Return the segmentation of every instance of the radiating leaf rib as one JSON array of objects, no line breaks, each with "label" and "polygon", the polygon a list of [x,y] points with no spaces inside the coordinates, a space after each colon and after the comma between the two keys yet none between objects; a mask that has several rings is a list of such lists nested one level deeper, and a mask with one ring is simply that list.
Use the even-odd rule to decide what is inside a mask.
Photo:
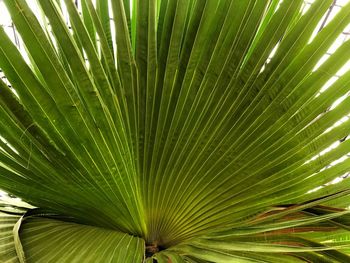
[{"label": "radiating leaf rib", "polygon": [[[152,106],[156,108],[154,109],[149,111],[149,116],[150,122],[147,129],[148,134],[146,134],[146,142],[148,142],[148,144],[146,144],[147,155],[144,155],[148,158],[144,161],[148,163],[149,163],[153,155],[153,150],[154,144],[153,146],[154,140],[154,134],[152,135],[154,132],[155,126],[154,122],[155,123],[157,119],[157,111],[156,109],[160,106],[154,105],[156,106]],[[153,95],[152,95],[154,103],[151,100],[150,104],[156,103],[159,96],[159,95],[156,94],[160,92],[154,91]],[[177,79],[181,79],[181,74],[185,74],[183,72],[184,68],[181,72],[181,69],[178,73],[180,77]],[[193,43],[191,43],[192,39],[189,38],[188,42],[190,42],[186,45],[193,45]],[[209,9],[206,9],[211,11],[211,5],[210,6],[204,5]],[[193,69],[195,65],[195,61],[193,64],[192,62],[192,69]],[[144,172],[149,173],[149,169],[148,169]],[[199,4],[198,4],[198,8],[203,6]],[[149,181],[151,182],[147,185],[152,185],[152,181]],[[199,14],[197,19],[198,19],[202,16],[200,15]],[[210,23],[205,24],[208,26]],[[201,29],[204,31],[205,33],[205,29]],[[192,32],[193,35],[196,32]],[[152,112],[156,113],[156,114],[153,114]],[[209,12],[207,12],[208,16]],[[175,118],[176,114],[174,114]],[[166,159],[165,155],[164,158]],[[151,196],[150,194],[149,197]],[[185,42],[186,43],[186,39]]]},{"label": "radiating leaf rib", "polygon": [[[183,82],[183,74],[190,74],[192,69],[190,64],[188,66],[189,68],[180,69],[177,76],[174,88],[177,89],[184,88],[179,91],[180,94],[176,95],[179,101],[174,109],[175,113],[171,116],[171,125],[169,129],[169,133],[168,138],[170,138],[166,140],[165,149],[162,154],[161,159],[160,167],[158,173],[162,173],[166,174],[170,172],[168,170],[162,171],[163,168],[167,163],[164,161],[172,157],[175,155],[171,155],[173,152],[173,145],[178,146],[176,144],[177,140],[171,139],[174,135],[174,128],[178,124],[177,119],[178,121],[177,111],[180,107],[181,110],[181,99],[182,91],[186,88],[185,83],[187,82]],[[208,13],[206,11],[212,12],[211,9],[216,7],[209,4],[213,3],[207,3],[204,10],[203,9],[203,14],[201,18],[201,24],[203,20],[203,22],[207,23],[206,26],[208,26],[208,21],[209,17]],[[197,63],[196,61],[188,61],[191,57],[187,58],[186,56],[191,56],[195,57],[193,53],[187,54],[185,49],[183,52],[181,61],[181,65],[186,65],[187,63]],[[160,187],[161,189],[164,188],[164,192],[169,192],[168,187],[171,186],[171,179],[167,183],[166,187]],[[244,14],[245,8],[238,8],[231,4],[230,8],[235,9],[237,8],[238,10],[242,9]],[[198,46],[192,47],[192,51],[195,52],[196,48],[200,50]],[[190,37],[186,33],[185,39],[186,43]],[[197,2],[197,11],[201,5],[201,4]],[[236,14],[238,19],[239,22],[239,14]],[[196,44],[194,43],[187,43],[187,45],[192,44]],[[223,32],[221,36],[226,36]],[[170,190],[170,197],[172,193],[172,190]],[[184,69],[187,71],[183,73],[182,72]],[[208,15],[208,18],[204,17]],[[234,22],[232,26],[234,28]],[[205,26],[203,24],[203,29]],[[218,44],[220,41],[218,39]],[[234,32],[235,30],[230,31]],[[187,72],[188,69],[190,72]],[[196,18],[199,19],[200,17]]]},{"label": "radiating leaf rib", "polygon": [[[88,2],[90,2],[86,0],[82,1],[81,2],[82,16],[84,25],[88,33],[92,43],[95,47],[96,49],[97,47],[96,34],[96,30],[93,21],[93,19],[88,10],[87,3]],[[69,9],[69,3],[73,3],[71,2],[67,3],[66,1],[67,8]],[[75,10],[77,9],[75,8],[74,8]]]},{"label": "radiating leaf rib", "polygon": [[[66,98],[65,97],[61,92],[60,96],[57,96],[56,99],[57,99],[61,96],[62,96],[61,100],[62,98]],[[40,84],[36,83],[37,84],[35,85],[40,87]],[[64,103],[67,104],[67,102]],[[47,98],[46,100],[48,100]],[[7,46],[6,45],[6,47],[7,47]],[[33,89],[32,88],[32,90],[33,90]],[[56,89],[56,91],[57,91],[57,90]]]},{"label": "radiating leaf rib", "polygon": [[247,61],[249,57],[250,57],[256,46],[258,41],[260,40],[261,36],[265,30],[279,5],[280,1],[278,0],[272,0],[274,1],[270,1],[265,13],[264,18],[260,24],[253,41],[250,46],[249,50],[245,58],[245,61]]},{"label": "radiating leaf rib", "polygon": [[[107,1],[101,0],[97,0],[96,3],[96,11],[97,15],[102,27],[102,29],[105,34],[105,35],[109,48],[112,52],[112,54],[116,54],[113,46],[112,35],[110,18],[109,11],[110,5]],[[91,8],[92,4],[91,0],[85,0],[82,2],[87,2],[90,14],[91,14]],[[94,24],[97,32],[99,31],[96,23],[94,20]],[[92,15],[92,19],[95,20],[95,19]],[[101,35],[100,38],[102,37]]]},{"label": "radiating leaf rib", "polygon": [[[102,66],[98,67],[99,61],[94,50],[92,45],[89,41],[79,18],[72,3],[67,0],[67,6],[70,14],[73,21],[73,25],[76,25],[77,35],[83,40],[84,46],[88,55],[89,60],[92,65],[92,69],[95,74],[96,82],[99,88],[97,89],[101,94],[103,99],[100,102],[105,113],[107,123],[103,124],[98,122],[97,123],[101,130],[106,130],[110,129],[110,133],[113,134],[113,137],[105,138],[111,145],[114,139],[116,142],[115,148],[110,149],[108,150],[115,152],[120,156],[127,156],[130,152],[129,148],[123,149],[125,144],[127,146],[127,138],[124,134],[125,128],[118,128],[122,120],[121,117],[120,110],[113,110],[113,107],[116,107],[114,103],[108,103],[107,100],[113,99],[112,90],[103,71]],[[128,160],[124,160],[124,158],[120,161],[126,166],[129,165],[125,162],[129,162],[130,167],[129,170],[133,170],[133,164],[131,158]],[[133,175],[129,175],[128,181],[131,183],[134,182],[136,184],[131,187],[135,188],[135,185],[137,184],[136,179]],[[113,123],[111,114],[114,116],[118,114],[119,112],[119,118],[115,121],[118,123]],[[136,193],[134,193],[133,199],[136,200],[138,199]],[[122,165],[117,164],[115,159],[114,160],[116,167],[120,166]],[[130,194],[133,190],[133,189],[127,190]],[[102,103],[107,102],[105,107]],[[113,155],[111,152],[110,155],[113,159]],[[102,125],[106,125],[104,129]],[[128,169],[125,167],[125,170],[128,171]],[[108,112],[110,108],[111,112]]]},{"label": "radiating leaf rib", "polygon": [[[311,52],[315,53],[313,55],[305,56],[309,58],[308,63],[302,62],[303,64],[303,69],[306,71],[302,72],[299,68],[298,74],[301,74],[300,79],[296,78],[298,82],[299,81],[304,77],[305,73],[305,72],[309,72],[319,58],[321,53],[322,54],[323,54],[334,40],[337,35],[337,32],[334,33],[333,38],[331,38],[327,41],[322,40],[324,45],[325,46],[321,45],[320,44],[315,38],[315,42],[311,43],[309,49],[306,49],[306,52],[310,50],[314,50],[313,44],[318,47],[319,55],[315,55],[318,54],[314,51]],[[326,31],[324,33],[330,36],[328,37],[332,37],[331,36],[327,31],[326,29],[332,30],[332,25],[337,25],[338,27],[338,21],[331,21],[335,23],[336,24],[330,24],[329,27],[325,28]],[[289,84],[292,87],[298,86],[295,84],[290,84],[290,81],[287,86],[287,88]],[[293,62],[289,67],[293,68],[294,64]],[[339,19],[343,19],[343,16],[339,15]],[[300,64],[299,66],[297,62],[295,66],[300,68]],[[343,25],[344,27],[347,23],[345,20]],[[312,62],[311,58],[315,58],[314,59],[315,62]],[[339,31],[343,29],[340,25]],[[262,119],[265,116],[261,115],[260,115]],[[346,12],[343,15],[349,14]],[[310,67],[307,70],[306,66]],[[299,60],[297,59],[297,57],[295,61],[297,61]],[[319,39],[321,39],[321,34]],[[267,111],[265,110],[264,114]],[[302,55],[301,53],[300,56]]]},{"label": "radiating leaf rib", "polygon": [[[182,143],[182,147],[183,146],[185,142],[182,142],[185,138],[180,136],[177,139],[178,143],[179,144],[175,145],[179,147],[181,145],[180,142]],[[182,135],[185,135],[187,140],[187,138],[194,138],[197,136],[193,134],[188,135],[190,134],[183,133]],[[221,67],[214,68],[215,63],[213,61],[212,63],[213,66],[214,67],[206,69],[209,71],[209,69],[213,71],[221,69],[219,68]],[[219,43],[220,43],[219,39],[215,46],[213,42],[213,47],[217,48],[217,50],[221,50],[219,48],[220,47]],[[226,12],[227,10],[224,4],[223,4],[220,11],[222,12]],[[222,61],[217,61],[217,60],[219,56],[215,56],[213,55],[217,63],[222,63]],[[206,88],[210,87],[207,82],[209,81],[205,80],[202,82],[207,85]],[[185,151],[184,148],[180,148],[183,150],[181,157],[182,157],[186,156],[184,155]],[[196,86],[194,85],[199,85],[202,83],[198,82],[200,83],[190,83],[194,86],[192,88]],[[175,165],[178,165],[182,162],[179,162],[180,158],[178,158],[177,162],[175,162]],[[255,11],[255,12],[259,12],[260,8],[261,10],[261,5],[260,7],[258,6]],[[222,19],[221,23],[225,22],[223,21],[226,16],[222,16],[221,21]],[[202,94],[203,96],[203,91],[198,95],[198,96],[200,99]],[[211,77],[213,76],[207,72],[206,76]],[[192,98],[191,97],[190,95],[189,97],[191,100],[189,100],[190,104],[192,102]],[[232,30],[237,30],[237,27],[232,27]],[[202,103],[204,103],[204,98],[206,97],[202,97]],[[173,173],[177,170],[173,168],[172,172]],[[222,37],[225,37],[225,35],[226,34],[222,33]],[[204,57],[202,62],[205,63],[205,57]],[[234,8],[230,9],[230,10],[234,11],[236,9]],[[188,117],[187,115],[183,117],[185,117],[185,121]],[[171,162],[174,162],[174,160],[171,159],[173,158],[170,158]],[[189,148],[191,148],[191,146],[187,145],[185,145]],[[174,149],[173,153],[176,157],[175,153],[176,153]],[[197,107],[197,110],[202,109],[199,107]],[[181,174],[181,170],[178,172],[176,173]],[[246,15],[244,11],[242,15]],[[195,75],[191,78],[195,79]],[[187,122],[187,124],[190,124],[192,122]],[[169,179],[169,185],[171,185],[170,182],[171,182]],[[250,13],[247,14],[248,18]],[[240,22],[239,20],[235,22],[239,22],[238,25]],[[174,167],[170,167],[172,168],[178,167],[176,166]],[[179,148],[174,148],[177,149],[181,149]],[[167,170],[164,172],[167,173]],[[172,194],[168,195],[171,196],[172,196]],[[228,2],[224,2],[222,3],[226,3]],[[253,11],[250,12],[254,12],[254,9]],[[222,32],[218,31],[219,32],[221,33]],[[197,112],[198,114],[200,113],[198,112]],[[195,115],[194,113],[193,117]],[[209,8],[208,11],[210,10]],[[181,183],[180,186],[181,188]]]},{"label": "radiating leaf rib", "polygon": [[1,94],[0,92],[0,103],[2,108],[10,115],[11,115],[15,122],[25,127],[25,131],[31,134],[42,146],[41,150],[44,151],[46,149],[46,154],[48,154],[56,151],[60,151],[57,145],[53,144],[53,141],[50,141],[47,134],[35,124],[33,120],[30,116],[28,112],[24,109],[23,105],[21,105],[16,96],[6,84],[0,79]]},{"label": "radiating leaf rib", "polygon": [[[101,163],[92,162],[92,165],[94,166],[91,166],[91,162],[89,165],[84,165],[93,169],[92,170],[93,172],[94,168],[91,167],[93,167],[97,164],[96,168],[99,166],[98,170],[99,169],[101,168]],[[85,152],[87,153],[87,149],[81,144],[75,144],[75,148],[77,145],[79,149],[80,147],[80,152]],[[73,123],[73,119],[69,119],[71,125],[75,126],[80,122],[75,122],[80,119],[78,118],[79,119],[76,118]],[[74,107],[69,107],[69,106],[66,108],[62,108],[62,107],[59,109],[65,109],[66,113],[68,108],[70,110],[75,109]],[[88,154],[83,158],[91,159],[91,155],[89,154]],[[38,56],[37,59],[40,59],[41,59],[46,56],[40,56],[40,58]],[[59,62],[55,61],[57,67],[58,66],[59,68]],[[71,115],[67,115],[67,117],[69,116],[70,118],[74,116],[75,115],[69,114]],[[54,86],[53,82],[51,88],[55,86],[57,86],[57,84],[56,82]],[[97,171],[95,174],[104,174],[102,173]],[[115,196],[116,192],[111,192],[113,193],[112,196]],[[59,91],[61,89],[55,89],[55,92]],[[28,37],[32,37],[29,33],[25,33],[25,34],[29,34]],[[40,43],[41,44],[45,43],[46,40],[45,40]],[[36,49],[35,52],[39,51],[41,49]],[[73,95],[70,92],[68,96]],[[95,138],[98,138],[95,132]],[[82,108],[80,108],[81,112],[79,113],[82,113]],[[76,137],[75,141],[76,141],[79,137]],[[89,147],[93,145],[85,145]],[[61,106],[60,102],[57,104]],[[98,156],[96,155],[93,157],[95,158]],[[105,191],[109,188],[106,188],[106,189],[102,191]],[[45,50],[46,53],[49,50]],[[68,102],[64,102],[65,105]],[[83,137],[81,135],[83,134],[80,134],[80,137]],[[75,155],[77,152],[78,151],[75,151]],[[126,222],[127,222],[127,220],[123,220]],[[95,130],[96,132],[96,128],[94,128]],[[51,76],[55,76],[55,73],[54,75]],[[78,108],[80,107],[78,106],[77,106]],[[92,126],[89,127],[92,128]],[[80,140],[81,139],[77,140],[80,141]],[[82,160],[81,157],[80,160]],[[126,223],[129,224],[129,223],[130,222]],[[50,60],[53,61],[55,60]],[[68,86],[63,86],[66,87]],[[62,102],[64,101],[63,99]],[[130,208],[132,207],[131,205]]]},{"label": "radiating leaf rib", "polygon": [[[120,115],[120,111],[113,95],[113,89],[111,88],[111,84],[107,78],[107,74],[104,70],[97,54],[96,47],[93,46],[93,42],[89,38],[88,33],[85,29],[83,24],[75,7],[71,1],[67,1],[66,3],[71,20],[77,36],[80,40],[82,44],[87,55],[88,60],[90,64],[91,70],[91,74],[95,81],[92,81],[101,97],[99,101],[105,114],[107,120],[111,118],[116,122],[115,124],[121,125]],[[118,130],[118,126],[109,127],[113,133],[115,129],[121,135],[123,135],[123,130]],[[91,8],[88,9],[93,13],[94,11],[91,3],[87,5]],[[104,53],[111,56],[110,60],[113,60],[111,53],[113,52],[107,51]],[[96,24],[100,25],[98,20],[95,19]],[[113,116],[114,117],[109,117],[109,114]],[[103,33],[100,31],[101,35]],[[75,68],[72,66],[73,70]]]},{"label": "radiating leaf rib", "polygon": [[[5,69],[12,82],[16,88],[21,88],[16,91],[18,91],[20,95],[25,95],[26,98],[28,98],[27,94],[22,92],[27,92],[23,88],[25,87],[24,83],[18,82],[20,79],[15,74],[12,79],[12,73],[15,73],[11,67],[7,67],[9,64],[2,64],[2,66],[6,66]],[[34,108],[37,108],[36,104],[32,105],[34,106],[29,106],[32,108],[31,113],[36,113],[36,111],[34,111]],[[32,81],[35,79],[31,78],[31,74],[30,74],[26,76],[29,77],[28,81]],[[12,52],[6,54],[10,54],[15,55],[17,51],[12,50]],[[44,124],[43,127],[47,127],[47,123],[44,121],[45,122],[40,122],[40,124]],[[36,82],[33,83],[35,83],[34,85],[38,87],[41,85]],[[50,117],[57,121],[57,115],[54,117]],[[54,132],[50,134],[53,135],[57,132],[56,131],[55,129]],[[19,62],[22,60],[18,59],[15,61]],[[47,113],[44,110],[44,117]],[[45,93],[41,92],[41,96],[45,95],[43,94]],[[19,191],[15,194],[20,195]],[[23,193],[27,193],[27,189],[26,191],[23,191]],[[22,67],[22,71],[26,69]],[[38,115],[40,118],[42,118],[42,116]],[[38,95],[37,99],[41,97],[39,96]],[[71,136],[66,136],[66,138],[70,137]],[[79,167],[75,167],[76,170]],[[50,99],[48,102],[50,103]],[[21,139],[22,135],[21,137],[18,139]],[[5,57],[1,57],[4,58],[5,60]],[[26,101],[30,102],[27,100],[26,100]],[[59,136],[61,136],[60,133]],[[8,189],[7,186],[6,189]],[[9,71],[6,70],[8,69]],[[47,101],[47,96],[46,99]],[[51,113],[52,115],[52,110]],[[5,62],[6,63],[6,59]]]},{"label": "radiating leaf rib", "polygon": [[138,123],[139,139],[138,143],[139,159],[139,172],[142,176],[141,181],[144,186],[143,195],[147,192],[148,187],[146,174],[148,173],[148,158],[147,153],[148,145],[148,135],[149,125],[151,121],[152,105],[155,99],[154,89],[155,91],[155,82],[157,71],[156,28],[156,1],[151,1],[147,2],[143,1],[135,1],[136,9],[137,12],[135,20],[136,32],[134,46],[135,44],[135,59],[138,66],[137,68],[138,86]]},{"label": "radiating leaf rib", "polygon": [[[9,64],[3,64],[4,69],[5,69],[8,74],[7,74],[11,80],[13,80],[14,85],[17,89],[17,84],[22,85],[19,81],[20,81],[17,77],[17,75],[12,75],[13,73],[16,74],[13,70],[12,72],[13,69]],[[27,137],[25,128],[26,129],[30,127],[23,127],[22,130],[17,128],[18,137],[16,138],[19,140],[20,144],[22,144],[22,140]],[[31,146],[28,148],[24,150],[30,151],[33,151],[32,147]],[[31,109],[32,108],[36,108],[37,106],[34,104],[30,104]],[[24,94],[20,88],[18,91],[21,95],[25,95]],[[11,54],[16,54],[16,50],[15,52],[13,49]],[[34,156],[34,154],[36,152],[32,152],[29,154]],[[16,141],[12,141],[12,143],[16,144]],[[10,103],[9,99],[8,101],[7,99],[7,103]],[[5,62],[3,63],[6,63],[6,60],[2,60]],[[9,125],[11,122],[6,123]],[[51,134],[52,135],[54,135],[55,132]],[[4,59],[5,59],[5,57],[1,57]],[[26,70],[24,69],[22,68],[22,70]],[[35,159],[34,157],[32,160]],[[27,162],[26,165],[24,166],[27,166]],[[5,92],[5,91],[6,90],[2,91]],[[26,101],[29,102],[29,100]],[[40,118],[42,118],[41,115]],[[5,127],[7,126],[2,126]]]},{"label": "radiating leaf rib", "polygon": [[101,44],[101,53],[102,63],[104,60],[103,66],[105,67],[105,71],[109,78],[110,83],[114,92],[111,96],[116,102],[117,108],[121,108],[120,110],[124,120],[124,125],[127,127],[126,132],[128,134],[131,146],[132,144],[130,134],[129,120],[124,93],[124,88],[121,84],[120,78],[115,65],[114,50],[111,38],[111,30],[108,18],[108,24],[105,20],[106,13],[105,9],[109,6],[104,2],[99,0],[97,4],[98,9],[101,14],[98,17],[98,13],[93,6],[92,2],[90,1],[85,1],[87,6],[88,12],[92,19]]},{"label": "radiating leaf rib", "polygon": [[[210,86],[210,84],[209,86],[206,80],[205,82],[204,82],[207,88],[211,87]],[[244,11],[242,15],[248,15],[246,16],[249,17],[250,13],[246,14],[245,14]],[[204,103],[205,97],[202,97],[202,103]],[[227,50],[222,51],[221,49],[221,52],[225,53],[229,50]],[[232,26],[233,30],[237,30],[237,28],[233,27]],[[216,70],[220,70],[220,67],[216,68],[218,69],[214,69]],[[217,58],[216,56],[216,62],[219,62]],[[234,9],[236,8],[232,8],[232,11],[236,10]],[[180,136],[179,140],[183,139]],[[258,7],[257,9],[257,13],[259,11]],[[201,108],[199,107],[196,109],[198,110]],[[225,36],[225,34],[221,35],[224,36]],[[216,74],[220,74],[218,73],[220,72],[216,73]],[[227,48],[230,46],[225,47]],[[212,64],[215,65],[215,63]],[[214,70],[213,67],[212,70]],[[210,74],[207,75],[210,76]],[[190,123],[189,121],[188,125]],[[261,10],[261,5],[260,8]],[[239,19],[238,21],[240,22]],[[202,92],[201,94],[203,94]],[[220,62],[221,64],[221,61]]]},{"label": "radiating leaf rib", "polygon": [[[116,35],[117,55],[118,58],[117,63],[118,70],[120,77],[121,83],[124,88],[124,94],[126,101],[127,105],[129,122],[131,137],[133,140],[133,145],[134,153],[138,155],[137,146],[138,139],[137,122],[138,124],[137,115],[137,86],[136,67],[134,58],[132,56],[132,52],[131,41],[129,37],[127,21],[125,11],[123,8],[123,4],[122,0],[112,1],[111,6],[114,16],[114,22],[116,31]],[[138,160],[137,156],[135,160]]]},{"label": "radiating leaf rib", "polygon": [[[167,120],[172,119],[168,115],[169,109],[173,95],[173,88],[174,78],[176,77],[179,60],[181,44],[183,36],[186,18],[189,6],[189,1],[178,1],[174,15],[174,23],[169,25],[169,28],[172,32],[169,41],[169,48],[168,53],[164,56],[165,69],[163,73],[158,72],[157,87],[162,90],[161,94],[158,117],[156,124],[154,147],[150,169],[150,173],[156,175],[158,169],[160,153],[160,149],[162,149],[164,139],[163,137],[165,132],[164,129]],[[148,184],[153,186],[153,193],[161,185],[162,177],[154,176],[154,182]],[[157,199],[153,198],[152,203],[158,205]],[[160,60],[162,56],[162,51],[160,51]],[[159,69],[163,63],[159,62]]]},{"label": "radiating leaf rib", "polygon": [[[161,9],[163,9],[163,17],[159,18],[157,42],[158,48],[157,64],[157,69],[155,82],[153,94],[154,99],[151,102],[151,107],[150,111],[151,119],[149,125],[148,149],[147,148],[148,153],[149,171],[148,173],[153,174],[155,168],[154,165],[154,160],[155,154],[153,152],[157,150],[156,141],[156,134],[158,130],[158,121],[160,113],[160,109],[161,105],[163,89],[163,80],[166,69],[166,64],[169,48],[168,50],[168,46],[171,40],[172,30],[173,21],[176,13],[177,2],[173,1],[164,1],[161,6]],[[149,194],[147,202],[151,204],[154,202],[154,196],[155,182],[156,178],[150,176],[149,181],[147,185],[152,189]],[[157,211],[153,211],[153,215],[151,215],[152,220],[156,220],[157,216]],[[155,222],[151,222],[152,226],[150,227],[154,228]],[[171,32],[170,34],[164,32]],[[155,237],[150,238],[154,239]]]},{"label": "radiating leaf rib", "polygon": [[[104,83],[104,87],[106,87],[106,78],[101,76],[103,73],[101,67],[93,69],[98,74],[96,78],[101,88],[97,90],[89,75],[83,65],[81,57],[80,58],[76,50],[72,41],[69,41],[69,36],[65,26],[62,26],[63,22],[58,19],[58,15],[54,15],[54,13],[51,13],[50,17],[52,20],[53,29],[56,35],[58,40],[62,43],[66,56],[76,60],[76,62],[81,61],[81,63],[70,63],[71,66],[74,72],[74,75],[77,80],[79,92],[82,96],[84,101],[96,123],[101,129],[105,129],[105,126],[108,129],[105,123],[103,122],[104,118],[97,118],[95,111],[99,109],[103,112],[103,108],[101,109],[99,104],[102,103],[98,94],[102,94],[106,91],[101,87]],[[89,54],[94,54],[88,59],[95,65],[99,65],[98,60],[91,44],[86,36],[84,31],[79,35],[84,38],[85,42],[84,46]],[[71,12],[71,16],[73,20],[75,25],[81,30],[83,29],[82,24],[78,24],[81,22],[76,13]],[[48,4],[47,0],[46,2],[42,2],[43,6],[49,13],[49,10],[54,11],[52,4]],[[67,6],[72,12],[74,5],[70,2],[66,2],[71,4]],[[103,97],[106,98],[107,94]],[[88,90],[88,85],[90,87]],[[64,37],[62,36],[67,35]]]}]

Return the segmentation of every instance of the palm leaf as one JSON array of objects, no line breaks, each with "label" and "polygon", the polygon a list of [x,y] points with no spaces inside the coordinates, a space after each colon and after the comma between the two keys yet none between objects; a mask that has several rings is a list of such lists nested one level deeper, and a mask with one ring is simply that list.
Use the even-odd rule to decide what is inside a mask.
[{"label": "palm leaf", "polygon": [[[350,4],[339,7],[331,0],[315,0],[311,4],[304,1],[156,0],[144,1],[108,0],[36,0],[4,0],[22,48],[13,42],[6,29],[0,27],[0,68],[4,75],[0,82],[0,188],[23,199],[26,203],[3,200],[0,204],[0,262],[320,262],[350,262],[349,169],[349,92],[350,74],[344,66],[350,59],[350,41],[337,42],[350,23]],[[339,12],[330,18],[337,7]]]}]

